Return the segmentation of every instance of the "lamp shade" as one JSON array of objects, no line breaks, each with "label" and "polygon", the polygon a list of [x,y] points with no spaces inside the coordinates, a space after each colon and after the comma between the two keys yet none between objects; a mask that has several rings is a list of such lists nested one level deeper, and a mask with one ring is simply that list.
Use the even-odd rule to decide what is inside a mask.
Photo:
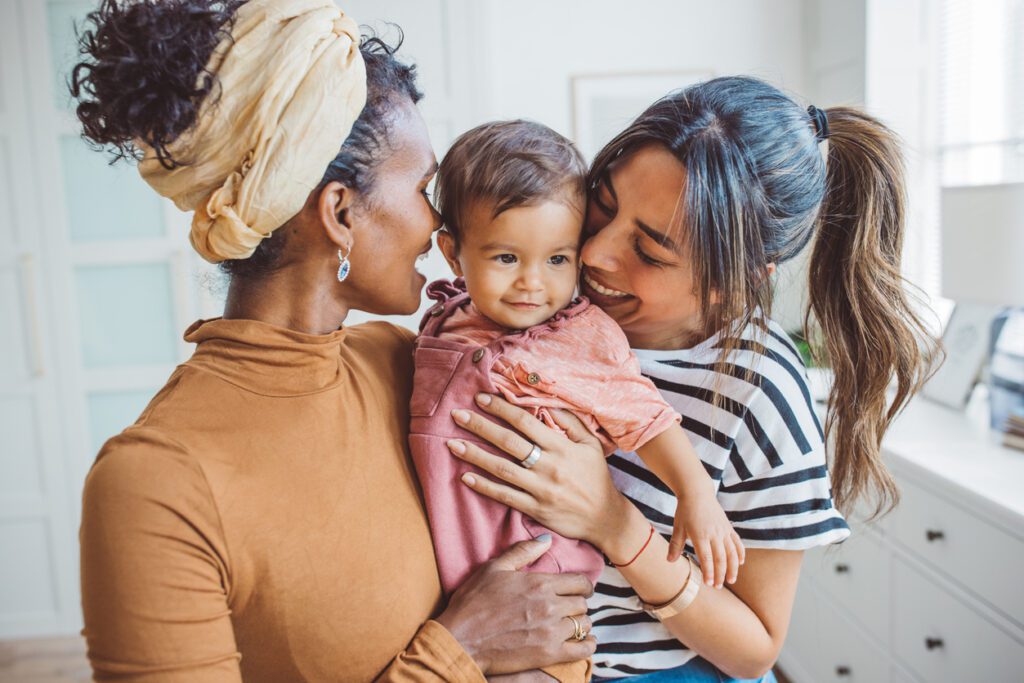
[{"label": "lamp shade", "polygon": [[1024,306],[1024,183],[942,188],[941,201],[942,245],[942,296],[958,301],[1006,306]]}]

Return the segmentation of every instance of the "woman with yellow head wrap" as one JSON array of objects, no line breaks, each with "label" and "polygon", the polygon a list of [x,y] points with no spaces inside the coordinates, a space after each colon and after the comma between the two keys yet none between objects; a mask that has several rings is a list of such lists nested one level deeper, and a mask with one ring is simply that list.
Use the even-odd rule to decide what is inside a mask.
[{"label": "woman with yellow head wrap", "polygon": [[81,534],[83,607],[90,660],[99,681],[330,681],[341,680],[466,681],[574,660],[564,680],[582,680],[594,642],[567,642],[590,586],[581,576],[527,576],[513,570],[533,561],[548,547],[543,540],[524,543],[489,564],[442,606],[431,539],[406,449],[413,333],[383,323],[341,328],[350,309],[390,314],[416,311],[425,279],[413,268],[439,222],[424,192],[437,166],[421,116],[413,72],[379,38],[360,40],[355,22],[327,0],[104,0],[81,39],[83,56],[71,84],[86,137],[139,161],[139,172],[154,189],[193,215],[190,241],[205,260],[220,263],[232,278],[224,318],[195,323],[185,336],[197,346],[133,425],[104,445],[86,481]]}]

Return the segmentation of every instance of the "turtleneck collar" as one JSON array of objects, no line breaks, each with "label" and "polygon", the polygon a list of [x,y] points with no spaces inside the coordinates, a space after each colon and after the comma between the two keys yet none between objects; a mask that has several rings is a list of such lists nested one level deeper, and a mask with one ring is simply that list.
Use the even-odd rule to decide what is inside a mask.
[{"label": "turtleneck collar", "polygon": [[307,334],[257,321],[218,318],[198,321],[189,327],[184,336],[185,341],[197,344],[196,351],[186,365],[214,374],[235,385],[257,394],[281,397],[317,393],[337,386],[342,380],[342,348],[347,332],[347,327],[325,335]]}]

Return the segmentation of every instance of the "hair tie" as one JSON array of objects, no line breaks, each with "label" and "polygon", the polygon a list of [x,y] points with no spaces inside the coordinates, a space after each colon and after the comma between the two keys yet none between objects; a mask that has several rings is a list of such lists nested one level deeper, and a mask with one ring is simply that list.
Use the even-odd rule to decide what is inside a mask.
[{"label": "hair tie", "polygon": [[830,135],[830,129],[827,114],[825,110],[819,109],[816,106],[812,105],[808,107],[807,111],[814,125],[816,138],[819,142],[827,139]]}]

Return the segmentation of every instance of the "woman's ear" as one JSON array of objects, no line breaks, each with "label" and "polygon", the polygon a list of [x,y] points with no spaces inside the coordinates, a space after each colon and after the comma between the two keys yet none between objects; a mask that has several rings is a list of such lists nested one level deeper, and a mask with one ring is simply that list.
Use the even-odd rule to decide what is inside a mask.
[{"label": "woman's ear", "polygon": [[353,218],[353,208],[356,192],[341,182],[331,181],[322,188],[317,199],[317,215],[328,239],[346,254],[350,252],[354,243]]},{"label": "woman's ear", "polygon": [[461,277],[463,276],[461,265],[458,259],[458,251],[456,242],[452,234],[446,230],[442,230],[437,233],[437,243],[443,255],[449,266],[455,275]]}]

